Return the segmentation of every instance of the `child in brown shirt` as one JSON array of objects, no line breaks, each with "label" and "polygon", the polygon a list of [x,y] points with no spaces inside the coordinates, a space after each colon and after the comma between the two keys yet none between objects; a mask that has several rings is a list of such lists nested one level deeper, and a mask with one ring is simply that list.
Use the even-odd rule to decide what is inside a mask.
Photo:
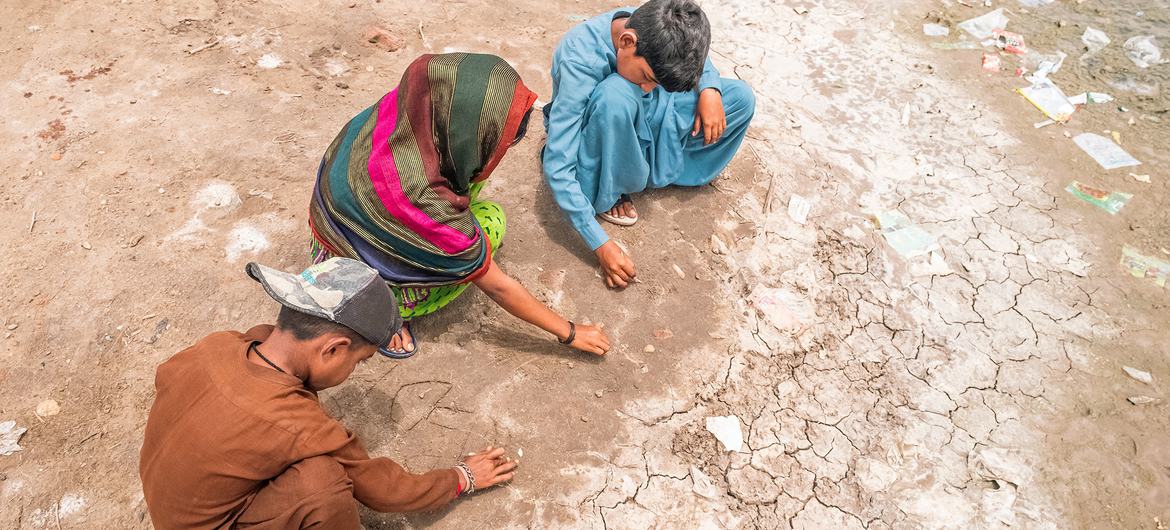
[{"label": "child in brown shirt", "polygon": [[517,464],[504,456],[504,450],[490,448],[469,457],[457,466],[415,475],[388,458],[371,458],[357,438],[321,408],[315,392],[343,383],[356,366],[388,343],[400,324],[395,297],[373,269],[352,259],[334,258],[294,276],[252,263],[246,269],[282,306],[276,325],[256,326],[244,333],[222,332],[210,335],[159,366],[156,376],[157,395],[147,423],[139,468],[146,500],[155,528],[361,528],[355,500],[382,512],[426,511],[442,507],[461,494],[510,480]]}]

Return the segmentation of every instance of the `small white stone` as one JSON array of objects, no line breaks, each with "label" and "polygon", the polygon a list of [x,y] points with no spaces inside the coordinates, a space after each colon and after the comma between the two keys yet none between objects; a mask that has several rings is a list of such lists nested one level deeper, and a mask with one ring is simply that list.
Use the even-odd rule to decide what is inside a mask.
[{"label": "small white stone", "polygon": [[1130,377],[1140,382],[1147,384],[1153,384],[1153,376],[1148,372],[1127,366],[1123,367],[1123,369]]}]

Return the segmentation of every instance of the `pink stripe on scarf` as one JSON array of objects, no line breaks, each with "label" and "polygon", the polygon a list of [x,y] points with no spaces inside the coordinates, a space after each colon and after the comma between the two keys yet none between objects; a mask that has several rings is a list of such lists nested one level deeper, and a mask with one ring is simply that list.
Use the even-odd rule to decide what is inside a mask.
[{"label": "pink stripe on scarf", "polygon": [[388,212],[413,232],[449,254],[456,254],[469,248],[476,240],[446,225],[436,222],[412,203],[403,191],[400,177],[393,159],[392,151],[388,141],[395,129],[397,120],[397,89],[391,92],[379,102],[378,117],[372,135],[373,144],[368,165],[368,169],[375,192]]}]

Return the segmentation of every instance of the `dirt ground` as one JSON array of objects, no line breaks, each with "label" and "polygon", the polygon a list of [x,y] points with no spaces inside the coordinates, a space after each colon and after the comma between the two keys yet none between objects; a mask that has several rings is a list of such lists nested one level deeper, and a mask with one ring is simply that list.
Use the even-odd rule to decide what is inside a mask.
[{"label": "dirt ground", "polygon": [[[367,528],[1161,528],[1170,523],[1170,436],[1167,290],[1119,266],[1123,244],[1166,260],[1170,251],[1168,100],[1159,90],[1170,64],[1139,71],[1117,48],[1138,30],[1167,31],[1161,23],[1127,26],[1116,3],[1066,1],[1030,9],[1008,2],[1013,24],[1038,34],[1032,46],[1071,55],[1055,79],[1068,93],[1111,92],[1118,102],[1085,107],[1067,124],[1033,128],[1044,117],[1014,91],[1026,81],[982,72],[979,49],[942,50],[921,32],[922,22],[953,24],[991,9],[920,0],[895,2],[726,0],[704,2],[714,27],[713,58],[726,77],[741,77],[756,89],[759,111],[742,155],[710,188],[650,192],[636,198],[643,219],[636,228],[609,231],[630,248],[644,282],[622,293],[604,289],[592,258],[555,208],[539,170],[540,126],[503,161],[485,192],[509,212],[509,234],[497,260],[542,299],[572,318],[604,323],[618,347],[603,361],[572,353],[506,314],[475,291],[415,327],[422,352],[408,361],[373,360],[322,399],[328,408],[363,437],[372,453],[394,457],[415,471],[452,464],[466,450],[502,444],[524,463],[514,482],[430,515],[364,514]],[[0,4],[0,65],[4,186],[0,219],[6,275],[0,295],[0,417],[27,429],[20,452],[0,457],[0,526],[7,528],[146,528],[137,461],[157,364],[205,334],[273,320],[276,306],[241,271],[251,259],[292,271],[307,264],[306,206],[319,156],[344,122],[395,85],[403,67],[420,53],[465,50],[501,54],[546,101],[550,51],[568,27],[617,3],[567,1],[327,2],[81,0]],[[895,208],[939,239],[935,264],[899,256],[870,221],[870,214]],[[1090,131],[1119,137],[1142,166],[1105,172],[1065,136]],[[1072,180],[1134,195],[1120,215],[1110,216],[1063,191]],[[703,426],[711,416],[735,416],[742,422],[743,450],[727,452]],[[1082,59],[1079,38],[1087,23],[1116,33],[1104,56]],[[807,225],[796,224],[785,212],[793,193],[813,203]],[[394,52],[363,37],[375,25],[402,39]],[[1125,365],[1152,373],[1150,385],[1126,376]],[[60,404],[59,415],[35,412],[49,398]],[[1164,16],[1165,2],[1150,1],[1147,10]]]}]

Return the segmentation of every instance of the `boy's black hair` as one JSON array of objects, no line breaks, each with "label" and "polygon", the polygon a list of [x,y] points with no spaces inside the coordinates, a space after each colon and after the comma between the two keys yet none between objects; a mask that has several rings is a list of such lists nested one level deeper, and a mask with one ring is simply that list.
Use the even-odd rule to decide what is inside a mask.
[{"label": "boy's black hair", "polygon": [[637,9],[628,19],[626,27],[637,31],[638,39],[635,52],[646,60],[661,86],[669,92],[680,92],[692,90],[698,86],[709,50],[710,40],[710,26],[707,18],[698,4],[692,0],[651,0]]},{"label": "boy's black hair", "polygon": [[348,327],[334,322],[298,311],[282,305],[276,323],[276,328],[290,333],[299,340],[308,340],[316,338],[326,333],[338,333],[350,338],[354,345],[366,345],[369,341]]}]

